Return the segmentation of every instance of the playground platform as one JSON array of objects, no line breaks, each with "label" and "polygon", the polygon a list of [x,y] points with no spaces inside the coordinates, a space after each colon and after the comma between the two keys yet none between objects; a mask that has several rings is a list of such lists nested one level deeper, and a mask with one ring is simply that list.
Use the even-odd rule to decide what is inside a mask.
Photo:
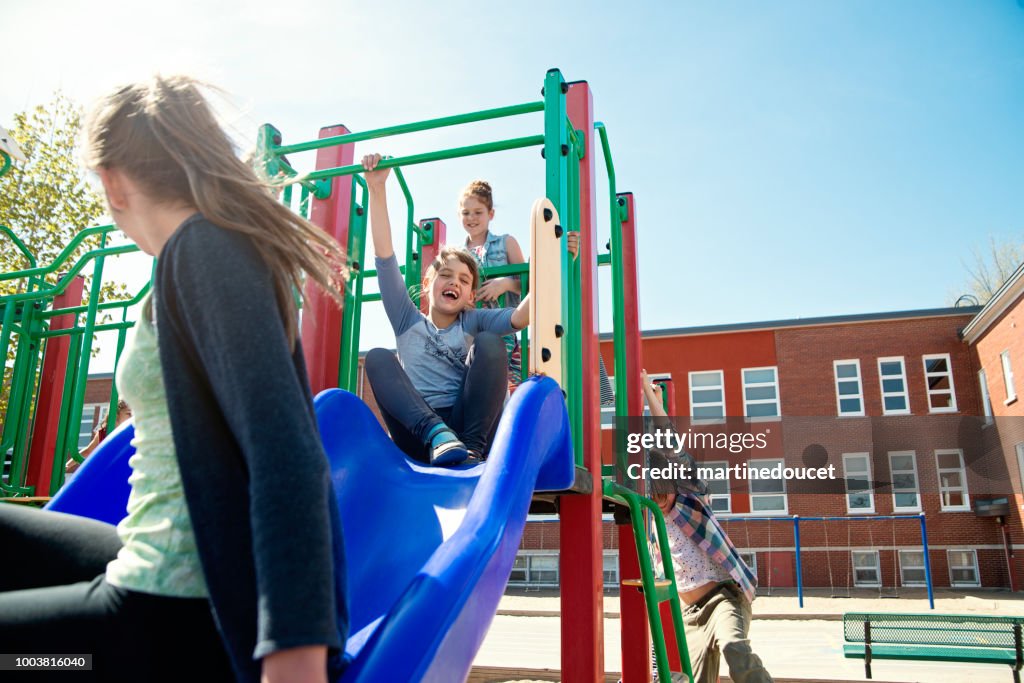
[{"label": "playground platform", "polygon": [[[772,595],[760,595],[754,603],[754,622],[751,629],[751,643],[777,682],[864,681],[863,661],[843,658],[842,613],[854,611],[902,612],[929,612],[925,589],[901,589],[899,598],[880,598],[877,589],[852,589],[850,598],[831,598],[829,589],[805,589],[804,608],[799,608],[795,589],[774,589]],[[559,598],[557,590],[528,591],[521,589],[508,589],[500,602],[498,613],[475,660],[470,683],[529,683],[560,680],[560,639]],[[918,662],[880,661],[876,664],[872,683],[898,683],[946,681],[961,683],[1005,683],[1011,678],[1005,666]],[[935,613],[959,613],[985,615],[1024,614],[1024,593],[989,591],[935,590]],[[606,680],[613,683],[619,679],[620,643],[619,597],[616,592],[604,595]],[[721,682],[729,680],[723,667]]]}]

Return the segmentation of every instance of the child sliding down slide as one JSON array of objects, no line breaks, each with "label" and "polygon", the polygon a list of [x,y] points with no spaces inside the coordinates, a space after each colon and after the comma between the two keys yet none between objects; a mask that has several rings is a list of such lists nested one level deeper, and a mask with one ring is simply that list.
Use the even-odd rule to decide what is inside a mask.
[{"label": "child sliding down slide", "polygon": [[382,157],[378,153],[362,158],[370,199],[370,221],[382,302],[395,333],[398,356],[385,349],[373,349],[366,356],[365,369],[378,404],[393,440],[406,454],[422,462],[440,466],[455,466],[468,460],[478,462],[486,456],[502,410],[507,387],[507,353],[502,337],[524,328],[529,323],[529,295],[514,309],[471,309],[480,280],[476,259],[464,250],[446,246],[429,268],[422,287],[430,305],[425,316],[411,299],[405,287],[394,252],[385,189],[389,169],[375,170]]}]

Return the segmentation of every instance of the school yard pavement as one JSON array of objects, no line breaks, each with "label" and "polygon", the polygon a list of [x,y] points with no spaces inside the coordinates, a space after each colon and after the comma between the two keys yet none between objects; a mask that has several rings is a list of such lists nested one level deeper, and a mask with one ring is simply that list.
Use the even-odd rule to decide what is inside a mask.
[{"label": "school yard pavement", "polygon": [[[865,680],[862,660],[843,658],[841,614],[853,611],[902,612],[929,612],[924,591],[901,590],[899,599],[879,598],[877,591],[854,590],[850,598],[833,598],[816,591],[805,594],[803,611],[798,607],[795,593],[776,590],[772,596],[760,596],[754,603],[755,618],[750,635],[753,647],[775,679],[835,680],[840,681]],[[559,599],[557,593],[510,591],[504,598],[475,662],[475,667],[506,667],[511,670],[536,669],[558,669],[560,665],[560,634]],[[878,660],[873,665],[874,681],[898,682],[1004,683],[1011,678],[1006,666]],[[966,592],[936,591],[936,613],[956,613],[1024,615],[1024,595],[1001,592]],[[620,628],[618,595],[605,595],[605,671],[620,671]],[[519,676],[503,680],[529,681],[533,678]]]}]

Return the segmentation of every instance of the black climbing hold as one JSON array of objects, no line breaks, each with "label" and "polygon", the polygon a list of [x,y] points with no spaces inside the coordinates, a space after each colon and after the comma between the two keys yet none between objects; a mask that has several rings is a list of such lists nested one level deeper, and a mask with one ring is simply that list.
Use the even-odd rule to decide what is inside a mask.
[{"label": "black climbing hold", "polygon": [[553,218],[553,214],[551,210],[547,208],[543,208],[543,214],[544,220],[545,222],[549,221]]},{"label": "black climbing hold", "polygon": [[548,348],[543,348],[541,355],[543,362],[548,362],[551,357],[551,352]]}]

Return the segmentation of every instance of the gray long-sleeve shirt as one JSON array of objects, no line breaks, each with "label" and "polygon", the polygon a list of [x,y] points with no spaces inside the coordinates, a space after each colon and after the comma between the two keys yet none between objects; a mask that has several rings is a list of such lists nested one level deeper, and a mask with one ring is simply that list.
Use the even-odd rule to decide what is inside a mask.
[{"label": "gray long-sleeve shirt", "polygon": [[428,316],[424,315],[411,300],[400,272],[396,257],[393,255],[387,259],[375,258],[381,298],[387,315],[395,333],[399,359],[408,376],[427,404],[433,408],[444,408],[454,405],[466,370],[466,359],[474,336],[484,330],[502,336],[515,332],[511,320],[514,309],[472,309],[462,312],[453,324],[443,329],[437,328]]}]

